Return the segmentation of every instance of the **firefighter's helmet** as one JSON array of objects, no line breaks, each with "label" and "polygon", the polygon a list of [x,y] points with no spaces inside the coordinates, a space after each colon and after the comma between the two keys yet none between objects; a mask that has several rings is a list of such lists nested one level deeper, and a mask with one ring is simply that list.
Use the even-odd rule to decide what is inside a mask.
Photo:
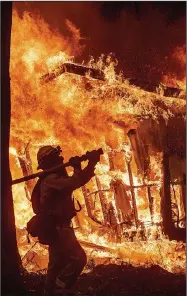
[{"label": "firefighter's helmet", "polygon": [[61,148],[59,147],[61,146],[58,146],[55,148],[50,145],[46,145],[46,146],[41,147],[38,152],[37,155],[38,166],[37,169],[40,169],[41,168],[41,164],[50,156],[54,154],[56,154],[60,155],[60,152],[62,152]]}]

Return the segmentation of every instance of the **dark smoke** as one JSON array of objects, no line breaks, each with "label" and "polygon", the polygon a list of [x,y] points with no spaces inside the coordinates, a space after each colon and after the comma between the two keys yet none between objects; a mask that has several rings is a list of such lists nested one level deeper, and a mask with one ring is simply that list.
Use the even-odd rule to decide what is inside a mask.
[{"label": "dark smoke", "polygon": [[103,53],[107,55],[112,52],[119,61],[117,70],[122,70],[125,76],[129,78],[137,78],[154,83],[159,83],[164,75],[170,74],[180,80],[185,77],[185,64],[176,59],[174,53],[179,48],[185,48],[186,38],[186,2],[86,2],[14,2],[14,8],[21,14],[25,11],[29,11],[33,14],[39,13],[44,20],[54,29],[58,29],[63,35],[69,35],[64,20],[68,19],[79,29],[83,37],[82,44],[85,44],[85,48],[81,56],[77,57],[77,63],[83,60],[87,61],[90,55],[96,58]]}]

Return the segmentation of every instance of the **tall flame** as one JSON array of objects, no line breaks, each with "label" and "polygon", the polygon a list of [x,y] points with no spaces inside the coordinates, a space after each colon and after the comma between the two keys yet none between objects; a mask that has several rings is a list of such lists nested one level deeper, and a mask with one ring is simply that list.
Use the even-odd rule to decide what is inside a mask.
[{"label": "tall flame", "polygon": [[175,49],[173,53],[172,52],[171,60],[177,61],[179,63],[181,70],[180,75],[181,79],[180,80],[175,77],[177,76],[169,72],[168,74],[163,76],[163,81],[166,85],[170,85],[172,87],[178,87],[184,90],[186,90],[186,49],[185,44],[184,46],[178,47]]},{"label": "tall flame", "polygon": [[[102,70],[105,75],[105,81],[100,81],[89,78],[89,72],[86,77],[82,77],[66,73],[58,77],[47,84],[42,84],[40,79],[42,75],[52,71],[65,62],[73,62],[83,49],[79,42],[81,38],[80,32],[70,21],[66,21],[66,25],[71,33],[71,37],[66,38],[51,30],[47,24],[39,17],[34,17],[25,12],[21,18],[17,12],[13,11],[10,70],[11,78],[11,100],[12,104],[11,115],[10,162],[13,178],[21,177],[21,170],[18,157],[24,150],[27,143],[32,142],[30,151],[33,168],[37,168],[36,157],[38,147],[47,144],[61,144],[65,158],[101,147],[107,152],[114,151],[120,155],[119,168],[110,171],[110,164],[106,153],[103,157],[102,161],[97,167],[97,173],[106,192],[107,198],[118,223],[117,210],[113,194],[110,189],[111,181],[119,180],[126,186],[128,197],[130,184],[128,172],[124,170],[125,164],[131,157],[132,152],[125,136],[129,128],[136,128],[139,119],[152,118],[157,121],[161,116],[166,120],[173,116],[176,111],[182,112],[186,109],[184,100],[177,101],[172,98],[163,98],[160,94],[148,93],[134,86],[129,85],[128,81],[123,78],[122,74],[116,75],[115,68],[117,63],[110,55],[106,57],[102,56],[98,59],[91,58],[87,66]],[[138,238],[136,244],[127,246],[123,243],[115,247],[114,242],[109,243],[114,255],[127,261],[129,248],[134,262],[152,261],[161,265],[159,257],[159,249],[154,249],[157,242],[141,245],[141,250],[137,256],[139,245]],[[13,191],[17,228],[24,230],[27,222],[33,214],[30,202],[26,196],[24,184],[13,186]],[[151,219],[147,201],[144,189],[136,189],[135,193],[137,198],[137,205],[140,215],[140,220],[145,222]],[[109,236],[102,237],[97,233],[88,235],[90,229],[88,221],[94,225],[95,221],[90,222],[85,213],[79,218],[86,221],[87,237],[90,241],[99,243],[104,246],[108,244],[110,240]],[[158,154],[151,158],[151,178],[160,184],[162,177],[159,156]],[[155,196],[154,213],[154,223],[161,221],[158,191],[156,186],[151,193]],[[21,237],[20,248],[21,255],[28,251],[28,247]],[[133,179],[134,185],[140,185],[142,181],[135,172],[133,166]],[[175,245],[170,243],[166,238],[162,238],[164,246],[174,250]],[[46,252],[39,244],[34,251],[46,257]],[[174,262],[164,260],[168,270],[172,270]],[[96,186],[93,182],[88,185],[91,192],[95,190]],[[97,219],[102,217],[96,208],[95,213]],[[184,258],[175,264],[184,266]],[[79,233],[79,238],[84,237],[83,233]],[[29,269],[34,271],[34,267],[30,265]],[[76,192],[77,196],[81,196],[80,192]]]}]

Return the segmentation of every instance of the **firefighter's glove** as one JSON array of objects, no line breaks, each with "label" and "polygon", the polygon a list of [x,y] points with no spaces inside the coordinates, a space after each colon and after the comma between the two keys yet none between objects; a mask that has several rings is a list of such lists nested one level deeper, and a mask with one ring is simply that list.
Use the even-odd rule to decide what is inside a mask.
[{"label": "firefighter's glove", "polygon": [[76,157],[71,157],[69,160],[70,165],[74,168],[80,170],[81,168],[81,164],[80,157],[78,156],[74,156]]},{"label": "firefighter's glove", "polygon": [[88,152],[86,154],[87,158],[88,156],[89,162],[97,164],[100,160],[100,155],[97,150],[92,150],[94,151]]}]

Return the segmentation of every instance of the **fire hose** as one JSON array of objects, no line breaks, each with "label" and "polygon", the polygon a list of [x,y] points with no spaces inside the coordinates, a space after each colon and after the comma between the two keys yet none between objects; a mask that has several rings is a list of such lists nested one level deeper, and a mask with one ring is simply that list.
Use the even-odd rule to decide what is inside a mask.
[{"label": "fire hose", "polygon": [[[52,173],[53,172],[57,171],[61,168],[66,168],[64,167],[72,166],[71,162],[69,161],[65,163],[63,163],[61,164],[52,168],[45,170],[41,172],[35,173],[27,176],[21,177],[23,178],[16,179],[12,181],[12,185],[13,185],[26,181],[33,179],[37,177],[43,177],[47,175]],[[86,152],[87,153],[79,157],[79,160],[80,162],[88,160],[92,158],[94,154],[97,154],[99,156],[103,154],[103,151],[101,147],[100,149]]]}]

